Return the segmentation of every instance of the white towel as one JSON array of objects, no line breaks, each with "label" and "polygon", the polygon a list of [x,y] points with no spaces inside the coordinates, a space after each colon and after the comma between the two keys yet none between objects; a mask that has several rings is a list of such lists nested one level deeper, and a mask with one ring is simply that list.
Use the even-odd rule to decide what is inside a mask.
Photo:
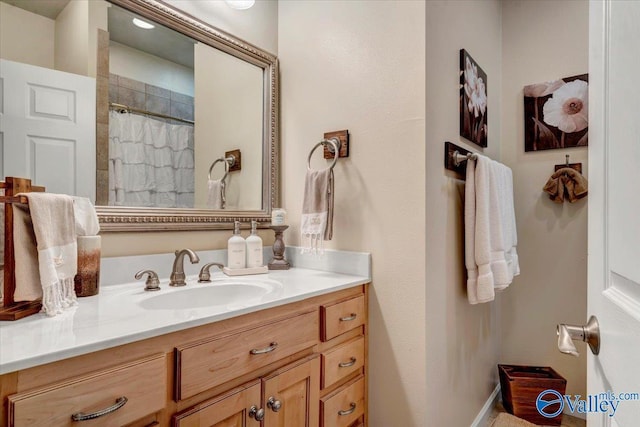
[{"label": "white towel", "polygon": [[331,240],[333,231],[334,187],[333,170],[330,168],[319,171],[308,170],[305,179],[305,184],[301,224],[302,253],[324,254],[323,240]]},{"label": "white towel", "polygon": [[90,199],[84,197],[72,196],[75,222],[75,232],[76,236],[94,236],[98,234],[100,229],[97,215],[95,208]]},{"label": "white towel", "polygon": [[77,248],[73,207],[73,200],[70,196],[36,192],[22,194],[29,199],[29,206],[12,203],[14,215],[14,239],[16,288],[14,296],[16,301],[31,301],[42,297],[42,311],[51,316],[61,313],[64,309],[78,304],[74,289],[74,277],[77,271]]},{"label": "white towel", "polygon": [[224,209],[225,194],[224,196],[225,187],[225,183],[221,180],[208,180],[207,206],[208,208],[215,209]]},{"label": "white towel", "polygon": [[512,172],[509,168],[484,156],[478,155],[476,162],[468,161],[465,194],[465,262],[467,269],[467,282],[468,300],[472,304],[492,301],[495,297],[495,290],[505,289],[520,272],[516,250],[517,240],[513,194]]}]

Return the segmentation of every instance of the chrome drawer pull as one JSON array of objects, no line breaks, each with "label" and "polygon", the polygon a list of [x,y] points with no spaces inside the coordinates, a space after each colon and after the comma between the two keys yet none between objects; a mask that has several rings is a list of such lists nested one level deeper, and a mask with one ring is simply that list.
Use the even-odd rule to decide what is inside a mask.
[{"label": "chrome drawer pull", "polygon": [[351,313],[351,315],[346,317],[341,317],[339,320],[343,322],[346,321],[351,321],[356,319],[357,315],[356,313]]},{"label": "chrome drawer pull", "polygon": [[114,412],[122,407],[127,403],[128,400],[124,395],[116,400],[116,403],[112,406],[102,410],[87,414],[80,412],[71,415],[72,421],[83,421],[95,419]]},{"label": "chrome drawer pull", "polygon": [[274,351],[277,347],[278,346],[277,342],[272,342],[268,347],[261,349],[254,349],[250,350],[250,354],[255,355],[263,354],[268,353]]},{"label": "chrome drawer pull", "polygon": [[356,403],[352,402],[350,405],[350,409],[346,410],[342,410],[338,411],[338,415],[340,416],[344,416],[352,414],[355,411],[356,407]]},{"label": "chrome drawer pull", "polygon": [[355,357],[351,357],[349,362],[340,362],[338,366],[341,368],[349,367],[353,366],[356,362],[357,359]]}]

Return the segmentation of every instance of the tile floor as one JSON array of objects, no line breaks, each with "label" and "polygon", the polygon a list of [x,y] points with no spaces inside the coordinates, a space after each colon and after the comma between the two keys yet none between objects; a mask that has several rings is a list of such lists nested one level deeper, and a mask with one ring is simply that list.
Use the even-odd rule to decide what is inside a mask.
[{"label": "tile floor", "polygon": [[[574,417],[564,414],[562,420],[561,427],[586,427],[586,420]],[[491,426],[492,423],[497,416],[501,412],[506,412],[501,403],[498,403],[494,409],[492,414],[487,422],[487,426]]]}]

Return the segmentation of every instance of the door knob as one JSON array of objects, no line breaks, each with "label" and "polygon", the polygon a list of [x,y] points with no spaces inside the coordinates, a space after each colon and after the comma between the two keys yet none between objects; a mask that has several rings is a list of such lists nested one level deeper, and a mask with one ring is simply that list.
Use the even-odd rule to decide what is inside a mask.
[{"label": "door knob", "polygon": [[591,316],[587,324],[582,326],[563,324],[557,325],[558,344],[558,348],[562,353],[569,354],[578,357],[579,354],[572,340],[578,340],[586,342],[594,355],[598,355],[600,347],[600,334],[599,325],[596,316]]}]

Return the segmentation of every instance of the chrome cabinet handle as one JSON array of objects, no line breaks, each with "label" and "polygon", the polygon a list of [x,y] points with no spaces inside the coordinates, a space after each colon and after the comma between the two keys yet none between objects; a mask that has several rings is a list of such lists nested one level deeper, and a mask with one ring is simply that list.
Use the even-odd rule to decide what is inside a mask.
[{"label": "chrome cabinet handle", "polygon": [[281,409],[282,405],[281,401],[277,400],[272,396],[268,399],[267,403],[267,407],[271,409],[273,412],[277,412]]},{"label": "chrome cabinet handle", "polygon": [[71,415],[72,421],[85,421],[95,419],[114,412],[122,407],[127,403],[128,400],[124,395],[116,400],[116,403],[112,406],[92,413],[86,414],[82,412],[75,413]]},{"label": "chrome cabinet handle", "polygon": [[258,409],[255,405],[250,407],[249,412],[248,414],[250,418],[254,418],[256,421],[260,421],[264,420],[265,412],[263,408]]},{"label": "chrome cabinet handle", "polygon": [[350,405],[350,409],[346,410],[342,410],[338,411],[338,415],[340,416],[344,416],[352,414],[355,411],[356,407],[356,403],[352,402]]},{"label": "chrome cabinet handle", "polygon": [[257,355],[262,354],[269,353],[275,350],[278,346],[277,342],[272,342],[268,347],[261,349],[254,349],[250,350],[250,354],[253,355]]},{"label": "chrome cabinet handle", "polygon": [[356,313],[351,313],[350,316],[345,317],[341,317],[339,320],[343,322],[346,321],[351,321],[356,319],[357,315]]},{"label": "chrome cabinet handle", "polygon": [[349,367],[353,366],[356,362],[358,360],[354,357],[351,357],[349,362],[340,362],[338,366],[341,368]]}]

